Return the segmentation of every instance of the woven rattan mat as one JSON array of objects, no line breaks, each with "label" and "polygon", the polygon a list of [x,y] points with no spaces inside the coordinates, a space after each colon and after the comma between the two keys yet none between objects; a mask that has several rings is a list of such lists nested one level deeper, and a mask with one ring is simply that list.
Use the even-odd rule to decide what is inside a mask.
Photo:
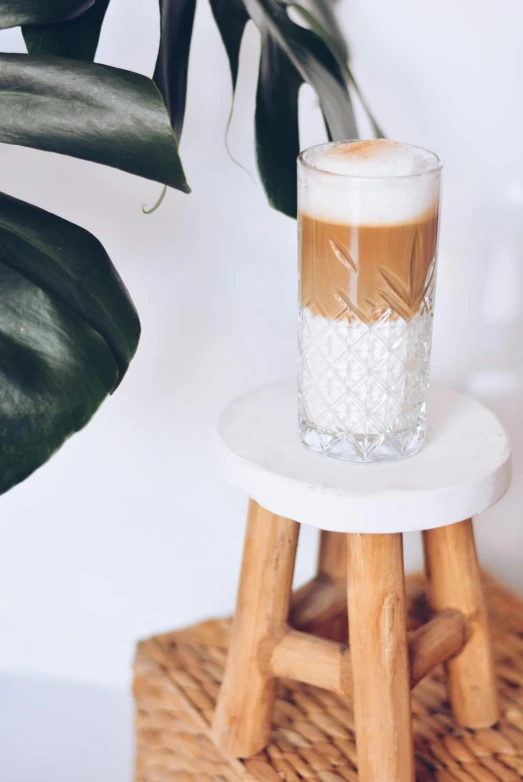
[{"label": "woven rattan mat", "polygon": [[[210,782],[214,780],[238,780],[327,782],[358,781],[352,706],[350,700],[310,686],[287,681],[280,686],[275,710],[271,743],[264,752],[244,762],[222,756],[209,737],[209,728],[225,662],[229,620],[213,620],[188,629],[155,637],[140,643],[136,653],[134,691],[136,702],[136,782]],[[458,727],[450,713],[443,670],[438,669],[413,690],[413,718],[418,782],[433,780],[440,782],[512,782],[523,778],[523,601],[485,575],[485,586],[490,615],[503,715],[500,724],[491,729],[474,732]]]}]

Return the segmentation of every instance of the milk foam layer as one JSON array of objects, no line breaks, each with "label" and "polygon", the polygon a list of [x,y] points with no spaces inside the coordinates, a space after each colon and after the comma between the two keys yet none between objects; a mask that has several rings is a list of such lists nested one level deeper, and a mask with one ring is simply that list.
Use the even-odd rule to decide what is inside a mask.
[{"label": "milk foam layer", "polygon": [[345,175],[368,177],[389,177],[406,176],[423,173],[434,168],[434,155],[426,150],[387,140],[380,140],[365,141],[334,145],[321,154],[316,163],[316,167],[324,171]]},{"label": "milk foam layer", "polygon": [[439,158],[432,153],[420,148],[386,140],[328,144],[306,151],[303,156],[304,164],[299,165],[299,210],[318,220],[340,224],[361,225],[396,224],[415,221],[422,215],[437,207],[439,196]]}]

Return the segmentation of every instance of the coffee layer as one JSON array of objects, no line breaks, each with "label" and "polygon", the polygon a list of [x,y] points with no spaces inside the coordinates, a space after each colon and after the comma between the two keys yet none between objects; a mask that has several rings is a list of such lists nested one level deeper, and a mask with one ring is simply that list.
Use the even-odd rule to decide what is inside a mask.
[{"label": "coffee layer", "polygon": [[418,311],[431,281],[437,241],[438,210],[434,207],[417,220],[401,224],[353,225],[322,221],[301,212],[299,219],[300,303],[315,315],[337,320],[375,322],[390,308],[393,316],[409,321]]}]

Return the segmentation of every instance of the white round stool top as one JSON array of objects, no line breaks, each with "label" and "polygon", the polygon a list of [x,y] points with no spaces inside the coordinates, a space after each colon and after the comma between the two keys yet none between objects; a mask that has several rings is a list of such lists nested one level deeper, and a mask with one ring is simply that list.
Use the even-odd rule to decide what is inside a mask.
[{"label": "white round stool top", "polygon": [[271,512],[325,530],[358,533],[389,533],[429,529],[461,521],[485,510],[497,502],[509,488],[511,474],[510,444],[506,433],[495,415],[480,403],[469,397],[443,387],[432,386],[428,401],[428,422],[426,443],[418,454],[403,461],[362,464],[346,463],[310,452],[299,440],[297,430],[297,392],[295,379],[288,379],[258,388],[234,400],[221,414],[218,425],[218,457],[221,470],[225,478]]}]

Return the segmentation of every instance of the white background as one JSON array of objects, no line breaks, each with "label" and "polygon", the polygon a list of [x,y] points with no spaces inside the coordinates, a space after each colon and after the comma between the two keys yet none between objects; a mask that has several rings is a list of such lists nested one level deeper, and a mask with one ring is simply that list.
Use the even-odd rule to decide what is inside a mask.
[{"label": "white background", "polygon": [[[162,208],[151,217],[142,216],[141,205],[155,203],[160,186],[95,165],[14,147],[0,147],[1,189],[83,224],[102,240],[129,288],[142,318],[143,334],[139,351],[124,383],[87,428],[29,480],[0,499],[0,669],[127,687],[134,643],[139,637],[232,610],[243,534],[246,499],[220,482],[207,449],[213,422],[221,407],[234,395],[254,385],[294,372],[296,277],[295,223],[267,208],[260,187],[228,159],[223,139],[231,99],[227,60],[205,0],[200,0],[192,53],[187,120],[181,147],[192,196],[170,192]],[[432,148],[447,159],[433,363],[434,376],[489,400],[510,431],[514,442],[515,478],[510,495],[476,524],[483,562],[510,583],[523,591],[523,532],[520,509],[523,501],[523,250],[523,167],[521,77],[523,70],[523,5],[512,1],[440,0],[438,8],[411,0],[345,0],[340,5],[360,84],[388,136]],[[155,0],[112,0],[98,55],[100,61],[152,74],[156,54],[157,12]],[[236,157],[253,173],[252,120],[258,41],[253,30],[243,46],[243,70],[229,142]],[[322,128],[311,92],[302,91],[303,145],[323,140]],[[299,555],[298,578],[304,579],[312,569],[315,535],[304,529]],[[408,567],[420,565],[419,536],[408,536],[406,548]],[[0,34],[0,50],[22,50],[18,31]]]}]

